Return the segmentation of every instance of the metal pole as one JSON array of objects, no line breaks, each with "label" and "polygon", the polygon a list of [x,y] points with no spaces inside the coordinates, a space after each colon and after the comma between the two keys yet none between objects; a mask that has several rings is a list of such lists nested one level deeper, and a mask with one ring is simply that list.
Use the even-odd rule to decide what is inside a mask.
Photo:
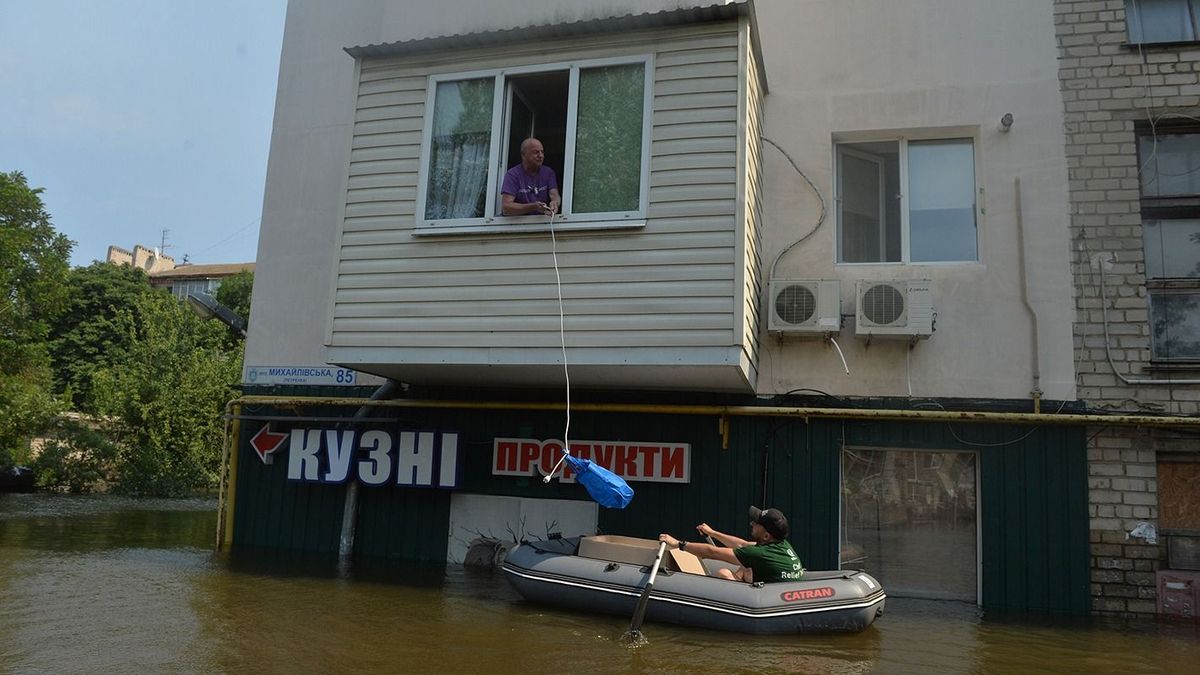
[{"label": "metal pole", "polygon": [[[339,575],[344,576],[349,573],[352,559],[358,510],[358,479],[352,474],[347,484],[339,546],[338,569]],[[388,380],[369,397],[369,401],[387,400],[393,397],[398,387],[397,383],[392,380]],[[352,419],[358,420],[368,417],[373,410],[371,406],[364,405],[357,410]]]}]

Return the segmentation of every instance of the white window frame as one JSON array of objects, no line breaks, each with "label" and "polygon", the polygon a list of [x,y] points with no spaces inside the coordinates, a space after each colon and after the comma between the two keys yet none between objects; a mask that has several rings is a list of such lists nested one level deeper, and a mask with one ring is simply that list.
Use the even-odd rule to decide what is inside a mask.
[{"label": "white window frame", "polygon": [[[978,265],[982,263],[982,227],[983,223],[982,186],[980,175],[980,145],[977,130],[953,129],[940,129],[935,133],[877,134],[879,133],[836,135],[833,140],[833,159],[834,163],[833,190],[835,221],[834,249],[833,253],[835,266],[859,267],[864,266],[895,266],[899,265],[946,266]],[[959,141],[971,142],[973,156],[974,208],[973,212],[976,231],[975,260],[931,261],[915,261],[911,260],[910,237],[910,220],[908,202],[909,174],[908,167],[908,146],[910,142],[939,142]],[[901,235],[901,259],[897,261],[842,262],[841,183],[841,154],[848,150],[853,153],[854,149],[843,146],[877,142],[893,142],[898,144],[899,204]],[[881,203],[887,203],[881,195]]]},{"label": "white window frame", "polygon": [[[507,77],[569,70],[567,122],[565,143],[563,175],[558,177],[562,199],[561,212],[555,219],[555,230],[588,229],[620,229],[644,227],[648,207],[649,175],[653,91],[654,55],[641,55],[558,62],[505,68],[431,75],[428,82],[422,135],[414,234],[419,235],[494,233],[525,233],[550,230],[549,219],[544,216],[505,216],[497,212],[502,177],[508,169],[504,161],[505,132],[509,123],[506,115],[508,108]],[[574,169],[579,79],[580,70],[599,67],[640,64],[644,66],[644,89],[641,149],[641,178],[638,210],[633,211],[573,214]],[[487,190],[483,217],[429,220],[425,216],[436,91],[439,83],[488,78],[494,78],[492,123]]]}]

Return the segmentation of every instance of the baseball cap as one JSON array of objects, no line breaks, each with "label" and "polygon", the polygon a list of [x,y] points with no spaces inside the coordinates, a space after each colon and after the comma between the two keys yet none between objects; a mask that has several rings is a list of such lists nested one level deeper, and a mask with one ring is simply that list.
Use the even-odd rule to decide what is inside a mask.
[{"label": "baseball cap", "polygon": [[749,516],[751,521],[759,524],[776,539],[786,539],[789,534],[789,528],[787,520],[783,513],[779,510],[774,508],[769,508],[764,510],[752,505],[749,510]]}]

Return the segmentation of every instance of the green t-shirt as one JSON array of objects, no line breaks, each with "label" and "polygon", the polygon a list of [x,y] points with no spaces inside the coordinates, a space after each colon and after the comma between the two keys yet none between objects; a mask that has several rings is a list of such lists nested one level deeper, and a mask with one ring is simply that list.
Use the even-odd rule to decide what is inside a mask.
[{"label": "green t-shirt", "polygon": [[753,581],[769,583],[800,580],[803,575],[803,565],[788,541],[776,541],[766,544],[758,544],[734,549],[734,554],[742,565],[753,570]]}]

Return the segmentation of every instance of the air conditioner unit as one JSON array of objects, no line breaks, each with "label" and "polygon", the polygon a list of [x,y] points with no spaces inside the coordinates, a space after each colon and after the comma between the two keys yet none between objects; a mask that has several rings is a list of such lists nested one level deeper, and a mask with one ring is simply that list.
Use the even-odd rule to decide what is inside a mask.
[{"label": "air conditioner unit", "polygon": [[873,281],[859,280],[856,289],[856,321],[855,332],[858,337],[907,339],[928,338],[934,331],[935,314],[932,303],[932,283],[928,280],[905,280]]},{"label": "air conditioner unit", "polygon": [[839,332],[841,328],[840,284],[838,280],[776,280],[769,283],[769,305],[768,331],[782,335],[818,337]]}]

